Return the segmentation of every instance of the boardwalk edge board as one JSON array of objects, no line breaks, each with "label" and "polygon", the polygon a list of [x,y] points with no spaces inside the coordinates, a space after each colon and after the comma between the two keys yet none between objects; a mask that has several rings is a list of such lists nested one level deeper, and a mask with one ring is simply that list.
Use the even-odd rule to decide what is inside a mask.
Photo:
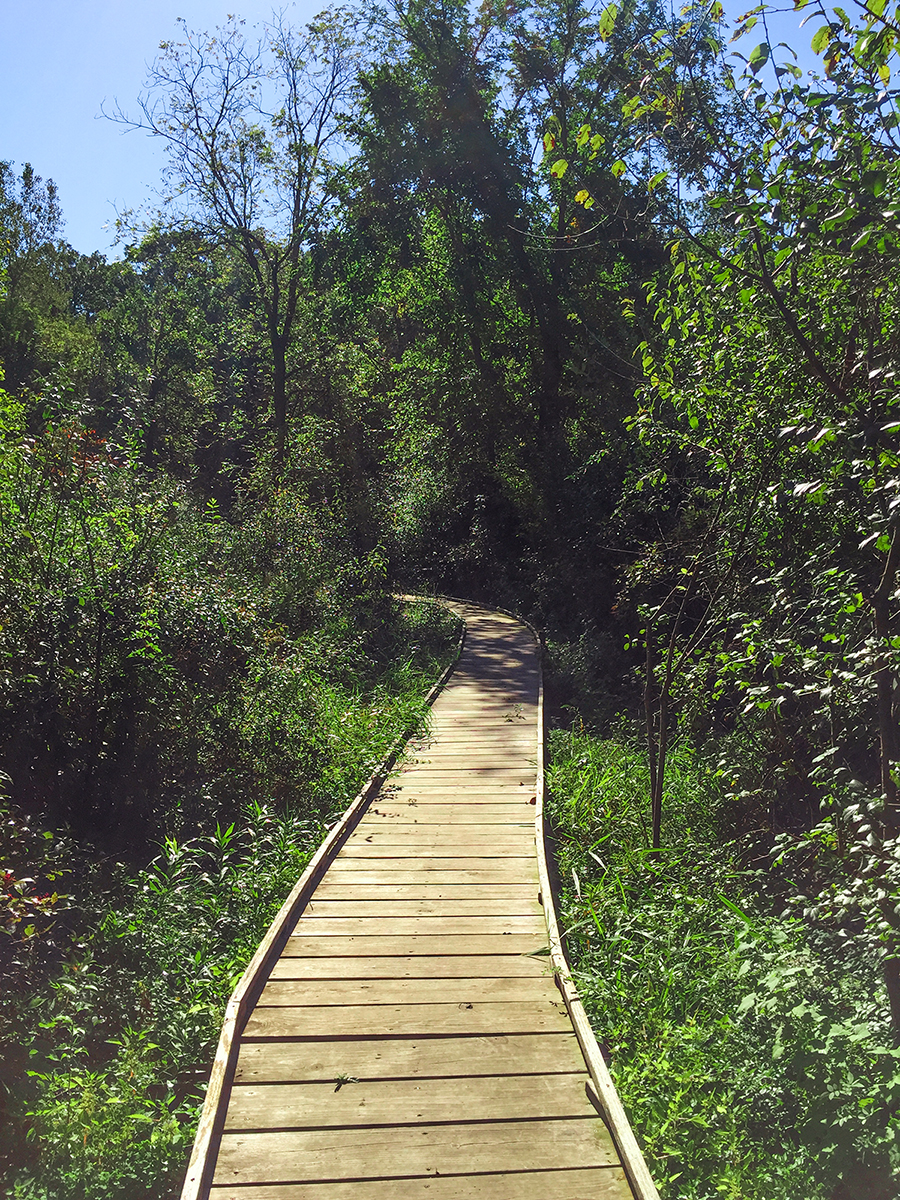
[{"label": "boardwalk edge board", "polygon": [[[214,1172],[241,1035],[273,964],[283,948],[296,921],[334,857],[372,799],[378,792],[414,732],[409,728],[400,734],[363,788],[319,847],[274,919],[236,987],[227,1005],[204,1104],[180,1200],[207,1200]],[[454,671],[465,642],[466,628],[463,620],[454,656],[426,697],[425,704],[430,707]],[[402,597],[434,602],[431,597]]]}]

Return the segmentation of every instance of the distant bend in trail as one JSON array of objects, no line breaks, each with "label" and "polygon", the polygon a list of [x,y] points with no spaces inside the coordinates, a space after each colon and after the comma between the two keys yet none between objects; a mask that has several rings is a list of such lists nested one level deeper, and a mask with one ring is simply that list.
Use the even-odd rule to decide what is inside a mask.
[{"label": "distant bend in trail", "polygon": [[544,858],[542,813],[543,757],[539,650],[529,629],[512,617],[461,602],[449,602],[468,627],[459,663],[433,704],[430,734],[410,743],[400,770],[372,782],[334,830],[283,908],[231,1001],[182,1200],[638,1200],[658,1197],[563,965]]}]

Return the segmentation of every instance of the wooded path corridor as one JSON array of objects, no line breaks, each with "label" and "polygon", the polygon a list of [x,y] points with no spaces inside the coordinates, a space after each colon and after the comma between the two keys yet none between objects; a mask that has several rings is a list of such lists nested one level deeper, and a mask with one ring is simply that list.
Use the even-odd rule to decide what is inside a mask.
[{"label": "wooded path corridor", "polygon": [[547,958],[548,937],[534,846],[540,655],[530,630],[509,616],[457,603],[468,631],[459,664],[434,704],[430,734],[411,743],[400,768],[380,790],[331,862],[297,921],[243,1029],[210,1195],[215,1200],[474,1200],[621,1200],[633,1196],[609,1133],[589,1099],[584,1058]]}]

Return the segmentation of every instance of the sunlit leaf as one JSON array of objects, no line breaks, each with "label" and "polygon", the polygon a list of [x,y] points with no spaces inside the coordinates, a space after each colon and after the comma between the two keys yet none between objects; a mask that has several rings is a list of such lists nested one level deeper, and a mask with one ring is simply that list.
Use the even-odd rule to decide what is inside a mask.
[{"label": "sunlit leaf", "polygon": [[600,16],[598,28],[600,38],[604,41],[609,40],[614,28],[615,23],[618,12],[618,5],[614,3],[609,3],[603,10]]},{"label": "sunlit leaf", "polygon": [[831,39],[831,26],[825,25],[820,28],[814,35],[811,41],[811,48],[815,54],[821,53],[829,43]]},{"label": "sunlit leaf", "polygon": [[770,55],[770,48],[768,43],[764,42],[756,46],[751,52],[748,59],[748,64],[751,70],[756,73],[768,62]]}]

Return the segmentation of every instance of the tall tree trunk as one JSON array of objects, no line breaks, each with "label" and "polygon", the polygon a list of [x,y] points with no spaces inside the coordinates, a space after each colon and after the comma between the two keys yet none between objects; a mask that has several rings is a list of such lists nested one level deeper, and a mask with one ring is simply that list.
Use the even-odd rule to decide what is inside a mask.
[{"label": "tall tree trunk", "polygon": [[275,336],[272,340],[273,362],[273,408],[275,424],[275,445],[273,467],[273,473],[277,479],[283,474],[285,466],[287,420],[286,379],[286,339]]}]

